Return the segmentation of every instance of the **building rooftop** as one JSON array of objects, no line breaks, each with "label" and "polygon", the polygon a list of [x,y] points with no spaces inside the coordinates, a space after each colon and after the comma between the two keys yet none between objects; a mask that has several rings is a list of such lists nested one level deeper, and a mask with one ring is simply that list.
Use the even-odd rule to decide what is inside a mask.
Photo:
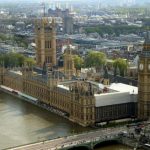
[{"label": "building rooftop", "polygon": [[59,84],[59,85],[56,86],[65,90],[69,91],[69,87]]},{"label": "building rooftop", "polygon": [[10,72],[18,75],[22,75],[22,73],[23,72],[19,71],[10,70]]},{"label": "building rooftop", "polygon": [[138,87],[134,86],[121,83],[113,83],[107,88],[120,92],[129,92],[131,94],[138,94]]}]

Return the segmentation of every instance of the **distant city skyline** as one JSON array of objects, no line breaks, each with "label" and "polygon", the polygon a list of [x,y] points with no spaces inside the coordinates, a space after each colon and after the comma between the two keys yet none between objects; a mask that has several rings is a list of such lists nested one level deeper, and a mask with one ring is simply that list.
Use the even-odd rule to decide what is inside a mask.
[{"label": "distant city skyline", "polygon": [[[88,2],[86,1],[93,2],[99,2],[100,1],[102,3],[111,4],[115,4],[115,5],[119,3],[130,3],[143,4],[149,2],[150,2],[149,0],[114,0],[116,1],[112,0],[106,0],[108,1],[100,0],[83,0],[82,3],[83,1]],[[67,1],[73,2],[72,1],[76,2],[75,1],[79,2],[79,0],[52,0],[54,1],[48,0],[32,0],[33,3],[34,2],[38,2],[36,3],[44,1],[47,2],[66,2],[64,1],[68,2]],[[27,2],[25,3],[32,2],[29,0],[12,0],[14,1],[10,0],[0,0],[0,2],[4,3],[9,2],[13,3],[16,2],[14,3],[18,2],[16,3],[21,2]]]}]

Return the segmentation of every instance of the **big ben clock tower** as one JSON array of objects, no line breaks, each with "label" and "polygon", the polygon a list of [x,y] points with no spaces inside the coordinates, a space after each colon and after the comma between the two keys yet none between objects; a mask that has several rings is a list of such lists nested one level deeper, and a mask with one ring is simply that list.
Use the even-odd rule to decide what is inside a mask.
[{"label": "big ben clock tower", "polygon": [[139,83],[138,86],[138,118],[143,120],[148,119],[150,118],[150,32],[147,32],[146,39],[145,37],[145,42],[143,46],[143,50],[140,55],[138,70],[139,70],[138,83]]}]

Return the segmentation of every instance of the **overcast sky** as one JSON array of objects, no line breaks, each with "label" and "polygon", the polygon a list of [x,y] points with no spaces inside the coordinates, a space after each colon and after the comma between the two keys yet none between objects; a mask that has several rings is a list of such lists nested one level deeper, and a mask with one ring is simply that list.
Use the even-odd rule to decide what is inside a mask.
[{"label": "overcast sky", "polygon": [[[141,3],[150,2],[150,0],[80,0],[81,2],[86,1],[84,2],[90,1],[94,2],[95,1],[100,1],[104,3],[117,3],[122,1],[123,2],[132,2],[130,1],[137,3]],[[0,0],[0,2],[39,2],[46,1],[44,2],[50,1],[48,2],[61,1],[78,1],[79,3],[79,0]]]}]

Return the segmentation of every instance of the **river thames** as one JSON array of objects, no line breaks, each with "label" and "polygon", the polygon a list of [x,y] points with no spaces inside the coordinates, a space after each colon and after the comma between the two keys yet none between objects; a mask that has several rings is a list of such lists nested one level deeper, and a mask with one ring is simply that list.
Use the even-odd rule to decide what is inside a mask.
[{"label": "river thames", "polygon": [[[57,138],[58,137],[70,135],[74,133],[80,133],[82,132],[91,130],[91,128],[84,128],[65,119],[61,117],[31,104],[23,101],[22,100],[4,93],[0,92],[0,149],[5,149],[11,147],[17,146],[44,140],[49,139]],[[103,148],[99,148],[96,150],[129,150],[131,149],[127,147],[122,145],[110,145],[112,146],[101,147]]]}]

